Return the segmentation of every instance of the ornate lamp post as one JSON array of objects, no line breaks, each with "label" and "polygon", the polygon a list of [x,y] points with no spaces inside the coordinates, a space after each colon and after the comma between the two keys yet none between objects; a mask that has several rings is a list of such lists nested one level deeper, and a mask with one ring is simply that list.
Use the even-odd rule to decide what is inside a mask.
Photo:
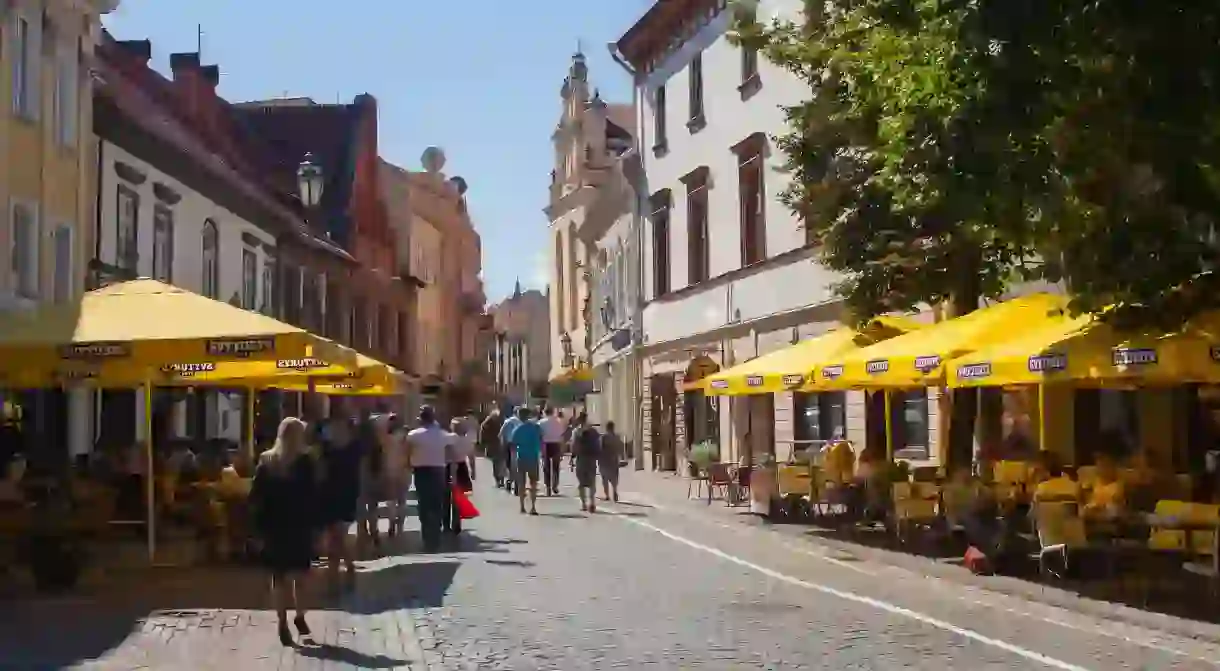
[{"label": "ornate lamp post", "polygon": [[560,335],[560,342],[562,350],[562,357],[561,366],[566,369],[574,368],[575,362],[572,347],[572,340],[570,334],[565,331]]},{"label": "ornate lamp post", "polygon": [[310,210],[317,207],[320,201],[324,187],[324,174],[322,169],[316,162],[312,152],[307,152],[297,170],[299,194],[301,202]]}]

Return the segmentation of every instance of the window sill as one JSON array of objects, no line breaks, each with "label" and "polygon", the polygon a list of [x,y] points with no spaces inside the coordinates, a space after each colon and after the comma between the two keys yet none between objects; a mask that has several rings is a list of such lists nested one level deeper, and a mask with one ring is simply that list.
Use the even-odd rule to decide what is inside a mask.
[{"label": "window sill", "polygon": [[669,153],[668,142],[662,141],[655,144],[652,148],[652,150],[654,157],[659,158],[663,157]]},{"label": "window sill", "polygon": [[691,118],[686,124],[687,129],[692,135],[697,133],[707,126],[707,122],[704,114],[700,113]]},{"label": "window sill", "polygon": [[737,87],[742,101],[750,100],[762,87],[762,82],[759,74],[755,72],[742,81],[742,83]]}]

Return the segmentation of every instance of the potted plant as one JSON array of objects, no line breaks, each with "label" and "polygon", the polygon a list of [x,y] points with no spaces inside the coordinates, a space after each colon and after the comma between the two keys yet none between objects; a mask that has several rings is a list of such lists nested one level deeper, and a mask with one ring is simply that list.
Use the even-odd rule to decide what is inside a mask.
[{"label": "potted plant", "polygon": [[39,591],[54,592],[69,590],[78,583],[84,559],[82,546],[72,527],[72,509],[66,493],[61,488],[55,487],[42,492],[36,499],[32,515],[32,524],[22,543],[23,558],[30,568],[36,587]]},{"label": "potted plant", "polygon": [[715,463],[719,460],[719,449],[717,445],[711,441],[702,441],[691,448],[688,455],[688,462],[690,466],[692,476],[695,476],[702,472],[707,472],[711,465]]}]

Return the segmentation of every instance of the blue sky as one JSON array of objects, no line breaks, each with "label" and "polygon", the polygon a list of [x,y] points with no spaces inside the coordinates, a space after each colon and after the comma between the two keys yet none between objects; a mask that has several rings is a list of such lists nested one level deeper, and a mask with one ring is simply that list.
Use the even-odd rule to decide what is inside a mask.
[{"label": "blue sky", "polygon": [[549,138],[560,113],[559,90],[578,42],[583,42],[593,81],[609,101],[631,102],[629,79],[610,58],[604,44],[618,38],[651,5],[653,0],[357,0],[340,3],[318,0],[122,0],[119,10],[104,21],[118,39],[151,39],[154,66],[167,72],[169,53],[195,50],[198,26],[202,26],[203,61],[221,66],[220,94],[233,101],[290,95],[309,96],[320,102],[348,101],[361,92],[371,92],[379,102],[381,152],[388,160],[415,170],[425,147],[436,144],[446,150],[448,174],[464,176],[470,184],[469,203],[484,245],[484,278],[491,301],[508,294],[519,276],[524,285],[543,288],[547,222],[543,213],[554,156]]}]

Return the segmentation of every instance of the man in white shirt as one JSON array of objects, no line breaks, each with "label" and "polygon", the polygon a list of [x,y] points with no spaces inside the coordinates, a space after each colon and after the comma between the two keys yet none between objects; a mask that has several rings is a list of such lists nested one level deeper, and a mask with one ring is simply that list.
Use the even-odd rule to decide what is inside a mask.
[{"label": "man in white shirt", "polygon": [[408,433],[407,439],[417,499],[423,541],[426,551],[434,551],[439,548],[443,516],[448,498],[447,483],[447,468],[455,440],[455,436],[438,425],[433,408],[425,405],[419,411],[419,427]]},{"label": "man in white shirt", "polygon": [[546,407],[545,416],[539,424],[543,435],[543,451],[542,466],[544,485],[547,495],[551,496],[558,495],[559,485],[560,462],[562,457],[566,424],[562,418],[556,416],[554,407]]}]

